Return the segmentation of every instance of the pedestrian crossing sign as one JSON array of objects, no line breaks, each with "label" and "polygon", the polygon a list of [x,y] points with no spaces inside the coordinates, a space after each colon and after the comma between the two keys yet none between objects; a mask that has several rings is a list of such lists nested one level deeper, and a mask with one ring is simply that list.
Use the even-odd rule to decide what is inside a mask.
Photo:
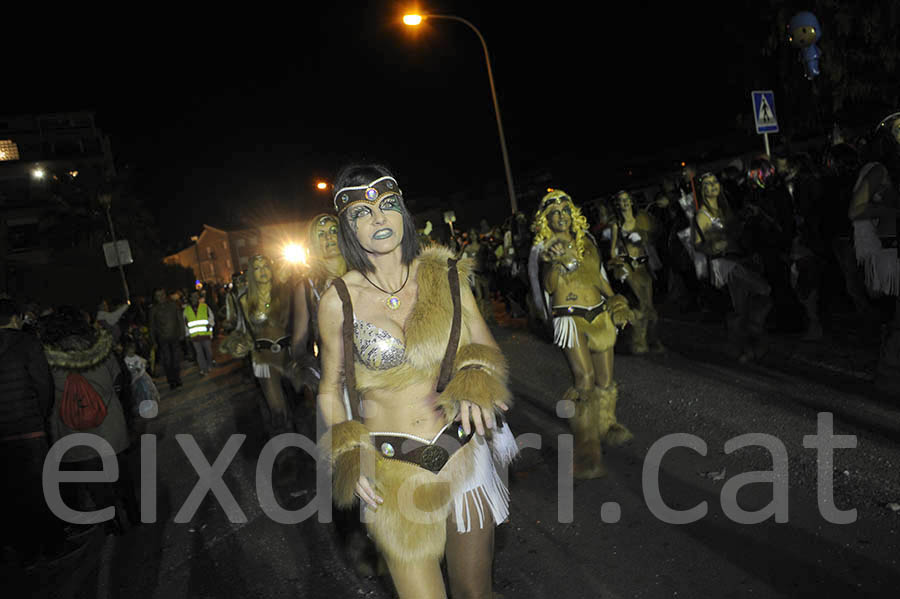
[{"label": "pedestrian crossing sign", "polygon": [[758,134],[778,132],[779,130],[775,111],[774,94],[772,91],[752,91],[751,93],[754,110],[754,116],[756,128]]}]

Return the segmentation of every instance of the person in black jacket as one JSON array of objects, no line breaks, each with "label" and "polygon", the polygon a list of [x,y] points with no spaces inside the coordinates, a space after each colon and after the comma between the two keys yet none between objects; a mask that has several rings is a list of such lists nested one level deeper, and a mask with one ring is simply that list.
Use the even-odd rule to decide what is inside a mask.
[{"label": "person in black jacket", "polygon": [[21,331],[22,317],[16,303],[10,299],[0,299],[0,453],[8,492],[0,493],[0,504],[4,518],[4,542],[9,542],[23,563],[33,562],[39,555],[42,545],[46,553],[53,554],[61,550],[64,543],[63,525],[49,510],[42,492],[42,468],[48,451],[47,422],[52,403],[52,381],[47,361],[40,343],[34,335]]},{"label": "person in black jacket", "polygon": [[172,294],[167,296],[163,289],[157,289],[154,293],[155,302],[150,312],[150,333],[157,350],[157,354],[164,368],[170,389],[174,389],[182,385],[180,369],[181,369],[181,360],[180,343],[185,333],[182,314],[182,310],[172,298]]}]

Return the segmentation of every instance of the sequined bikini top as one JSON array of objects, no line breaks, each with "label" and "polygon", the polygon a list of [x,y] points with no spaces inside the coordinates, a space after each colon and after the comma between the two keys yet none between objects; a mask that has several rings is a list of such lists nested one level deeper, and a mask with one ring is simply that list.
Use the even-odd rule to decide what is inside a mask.
[{"label": "sequined bikini top", "polygon": [[386,370],[401,365],[405,360],[405,344],[388,332],[366,321],[359,319],[354,316],[354,339],[355,357],[367,368],[373,370]]}]

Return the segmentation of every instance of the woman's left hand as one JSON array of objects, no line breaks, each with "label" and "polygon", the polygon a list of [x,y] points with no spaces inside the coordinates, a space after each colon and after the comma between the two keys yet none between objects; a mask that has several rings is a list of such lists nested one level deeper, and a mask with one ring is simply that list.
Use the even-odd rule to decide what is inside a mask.
[{"label": "woman's left hand", "polygon": [[[478,405],[468,401],[461,401],[459,411],[456,420],[460,421],[466,435],[470,434],[474,423],[475,430],[478,434],[484,436],[486,429],[493,429],[496,424],[496,420],[492,411],[488,412],[483,411]],[[509,407],[505,402],[498,402],[493,405],[504,411],[508,411]]]}]

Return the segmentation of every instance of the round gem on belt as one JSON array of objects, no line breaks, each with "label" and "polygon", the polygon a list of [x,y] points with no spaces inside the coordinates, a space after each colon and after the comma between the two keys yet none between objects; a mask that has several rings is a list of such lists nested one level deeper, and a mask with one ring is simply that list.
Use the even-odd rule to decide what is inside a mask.
[{"label": "round gem on belt", "polygon": [[390,458],[395,455],[395,451],[393,446],[389,442],[384,442],[381,446],[381,452],[386,456]]}]

